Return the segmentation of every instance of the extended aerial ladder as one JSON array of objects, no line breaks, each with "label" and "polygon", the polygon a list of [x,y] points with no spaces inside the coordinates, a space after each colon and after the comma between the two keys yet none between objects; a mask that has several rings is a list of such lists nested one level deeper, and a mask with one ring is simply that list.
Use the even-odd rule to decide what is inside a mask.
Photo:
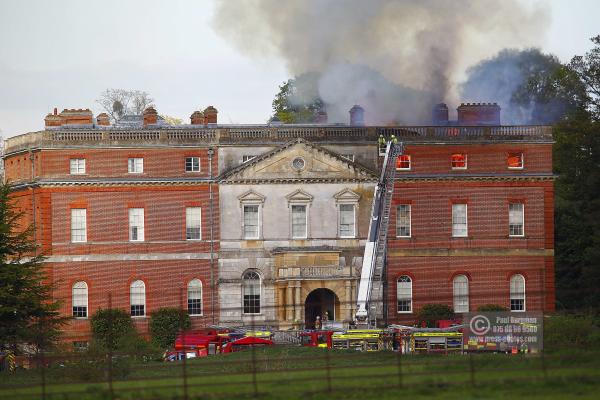
[{"label": "extended aerial ladder", "polygon": [[403,153],[403,145],[392,140],[387,143],[385,155],[380,177],[374,193],[368,237],[366,242],[358,291],[356,319],[359,325],[375,326],[377,320],[382,320],[384,312],[383,308],[384,300],[383,285],[385,269],[387,242],[387,236],[396,169],[396,158]]}]

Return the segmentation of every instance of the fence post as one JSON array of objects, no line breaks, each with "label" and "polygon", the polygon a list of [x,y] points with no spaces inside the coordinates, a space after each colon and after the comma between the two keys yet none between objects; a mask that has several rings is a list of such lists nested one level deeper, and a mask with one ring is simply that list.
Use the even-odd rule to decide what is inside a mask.
[{"label": "fence post", "polygon": [[399,388],[402,388],[403,386],[402,365],[401,362],[401,342],[400,344],[397,353],[396,357],[397,359],[398,381],[398,384]]},{"label": "fence post", "polygon": [[[257,363],[255,350],[255,346],[251,344],[252,369],[251,367],[252,375],[253,391],[253,395],[256,399],[258,396],[257,373],[256,363]],[[255,326],[254,315],[252,315],[252,324],[251,329],[254,330]],[[242,308],[242,312],[241,315],[243,313],[243,309]]]},{"label": "fence post", "polygon": [[541,364],[543,372],[544,380],[547,381],[548,379],[546,362],[545,361],[544,351],[543,350],[539,353],[541,353]]},{"label": "fence post", "polygon": [[475,386],[476,382],[475,381],[475,369],[473,357],[473,355],[470,351],[469,356],[469,360],[470,376],[470,380],[471,386]]},{"label": "fence post", "polygon": [[108,296],[108,307],[109,311],[108,316],[108,323],[109,327],[108,332],[107,360],[107,378],[108,382],[110,399],[112,400],[116,397],[114,396],[113,381],[113,373],[112,369],[113,357],[113,326],[112,303],[112,295],[109,291]]},{"label": "fence post", "polygon": [[180,303],[179,324],[182,340],[183,355],[182,366],[183,372],[182,370],[183,388],[183,399],[186,400],[188,399],[188,393],[187,370],[187,360],[186,339],[186,335],[184,331],[185,327],[184,325],[183,304],[183,289],[180,289]]},{"label": "fence post", "polygon": [[330,351],[331,349],[327,347],[328,348],[325,348],[326,371],[327,386],[327,390],[330,394],[332,391],[332,383],[331,374],[330,355]]}]

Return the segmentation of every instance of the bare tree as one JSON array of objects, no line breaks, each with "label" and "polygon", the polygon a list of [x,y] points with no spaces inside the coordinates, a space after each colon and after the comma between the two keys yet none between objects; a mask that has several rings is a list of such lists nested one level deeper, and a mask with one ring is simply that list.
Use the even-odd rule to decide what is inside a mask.
[{"label": "bare tree", "polygon": [[114,89],[108,89],[101,93],[99,98],[96,101],[111,118],[115,122],[123,116],[127,114],[133,114],[138,115],[142,114],[144,109],[152,105],[153,101],[154,101],[147,92],[136,90]]}]

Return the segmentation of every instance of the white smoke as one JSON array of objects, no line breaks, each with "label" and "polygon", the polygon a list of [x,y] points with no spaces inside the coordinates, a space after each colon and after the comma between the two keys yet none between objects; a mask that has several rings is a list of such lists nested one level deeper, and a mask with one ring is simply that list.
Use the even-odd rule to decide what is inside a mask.
[{"label": "white smoke", "polygon": [[393,122],[414,123],[430,122],[432,104],[444,101],[455,105],[459,100],[457,83],[464,79],[466,68],[484,58],[488,58],[504,47],[520,48],[539,45],[545,27],[548,23],[548,10],[530,3],[524,4],[517,0],[438,0],[345,0],[258,0],[236,1],[228,0],[219,3],[214,20],[215,29],[245,52],[256,57],[273,54],[283,58],[291,75],[296,76],[307,73],[315,73],[318,94],[326,104],[330,122],[347,122],[347,112],[353,104],[361,104],[366,110],[365,117],[367,124],[384,124]]}]

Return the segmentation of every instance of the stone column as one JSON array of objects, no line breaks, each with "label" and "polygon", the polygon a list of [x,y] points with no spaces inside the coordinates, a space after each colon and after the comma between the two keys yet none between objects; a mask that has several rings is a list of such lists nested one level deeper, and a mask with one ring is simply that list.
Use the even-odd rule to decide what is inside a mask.
[{"label": "stone column", "polygon": [[345,307],[346,313],[345,318],[349,320],[353,320],[352,310],[353,306],[352,305],[353,301],[352,292],[352,283],[350,280],[346,280],[345,283],[345,293],[346,303],[344,309]]},{"label": "stone column", "polygon": [[296,280],[295,285],[295,291],[294,320],[298,321],[302,319],[301,312],[302,308],[301,297],[301,282]]},{"label": "stone column", "polygon": [[287,283],[286,292],[286,301],[285,305],[286,313],[286,321],[291,322],[293,319],[293,285],[292,281]]}]

